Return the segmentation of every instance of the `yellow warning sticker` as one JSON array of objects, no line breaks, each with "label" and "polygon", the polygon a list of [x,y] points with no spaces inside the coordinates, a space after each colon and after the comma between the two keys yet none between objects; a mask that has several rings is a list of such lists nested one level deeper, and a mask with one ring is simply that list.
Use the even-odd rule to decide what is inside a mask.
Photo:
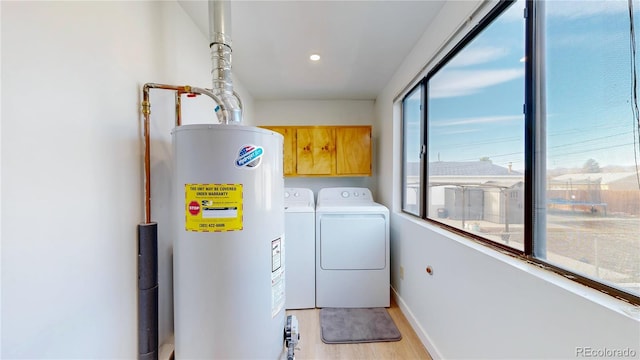
[{"label": "yellow warning sticker", "polygon": [[185,228],[187,231],[204,232],[238,231],[243,229],[243,184],[185,184]]}]

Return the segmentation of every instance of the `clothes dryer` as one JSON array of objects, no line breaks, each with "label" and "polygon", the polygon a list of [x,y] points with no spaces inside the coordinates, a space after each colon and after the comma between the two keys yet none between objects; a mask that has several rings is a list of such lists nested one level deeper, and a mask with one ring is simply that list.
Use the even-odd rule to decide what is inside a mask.
[{"label": "clothes dryer", "polygon": [[296,309],[315,308],[315,202],[312,190],[305,188],[285,188],[284,196],[285,214],[285,268],[285,292],[286,296],[285,309]]},{"label": "clothes dryer", "polygon": [[388,307],[390,303],[389,211],[386,207],[374,202],[370,189],[353,187],[342,187],[338,188],[324,188],[319,191],[316,209],[316,307]]}]

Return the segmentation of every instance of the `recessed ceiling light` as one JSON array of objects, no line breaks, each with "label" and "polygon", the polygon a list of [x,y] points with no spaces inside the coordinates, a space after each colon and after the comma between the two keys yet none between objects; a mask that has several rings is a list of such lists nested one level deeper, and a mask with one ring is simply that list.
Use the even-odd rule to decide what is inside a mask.
[{"label": "recessed ceiling light", "polygon": [[320,59],[320,55],[316,54],[313,54],[309,56],[310,60],[315,61],[319,61]]}]

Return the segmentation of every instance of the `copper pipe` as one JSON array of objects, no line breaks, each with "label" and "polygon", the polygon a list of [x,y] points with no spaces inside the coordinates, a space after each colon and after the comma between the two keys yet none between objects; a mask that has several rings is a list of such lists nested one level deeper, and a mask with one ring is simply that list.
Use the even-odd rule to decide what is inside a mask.
[{"label": "copper pipe", "polygon": [[145,150],[144,157],[145,205],[145,224],[151,224],[151,183],[150,160],[150,106],[149,93],[151,89],[159,89],[176,91],[176,126],[181,126],[181,101],[180,96],[185,93],[190,94],[202,94],[210,97],[220,106],[220,110],[225,111],[226,109],[221,99],[209,90],[190,86],[178,86],[152,83],[148,83],[143,86],[143,100],[141,104],[142,111],[144,118],[144,146]]},{"label": "copper pipe", "polygon": [[142,111],[144,118],[144,148],[145,146],[144,160],[145,192],[144,190],[145,200],[145,224],[151,224],[150,201],[150,148],[149,127],[150,109],[149,94],[150,84],[144,84],[143,91]]},{"label": "copper pipe", "polygon": [[180,127],[181,123],[181,96],[183,93],[179,91],[178,90],[175,94],[175,104],[176,120],[175,125]]}]

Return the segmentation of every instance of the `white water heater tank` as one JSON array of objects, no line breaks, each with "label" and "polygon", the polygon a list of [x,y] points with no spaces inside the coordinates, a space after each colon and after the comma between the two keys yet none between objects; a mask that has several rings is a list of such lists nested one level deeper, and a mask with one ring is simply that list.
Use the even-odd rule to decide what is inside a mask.
[{"label": "white water heater tank", "polygon": [[183,125],[175,128],[172,133],[174,157],[173,181],[174,241],[174,318],[176,359],[278,359],[283,354],[285,321],[284,236],[284,216],[283,139],[280,134],[260,128],[236,125]]}]

